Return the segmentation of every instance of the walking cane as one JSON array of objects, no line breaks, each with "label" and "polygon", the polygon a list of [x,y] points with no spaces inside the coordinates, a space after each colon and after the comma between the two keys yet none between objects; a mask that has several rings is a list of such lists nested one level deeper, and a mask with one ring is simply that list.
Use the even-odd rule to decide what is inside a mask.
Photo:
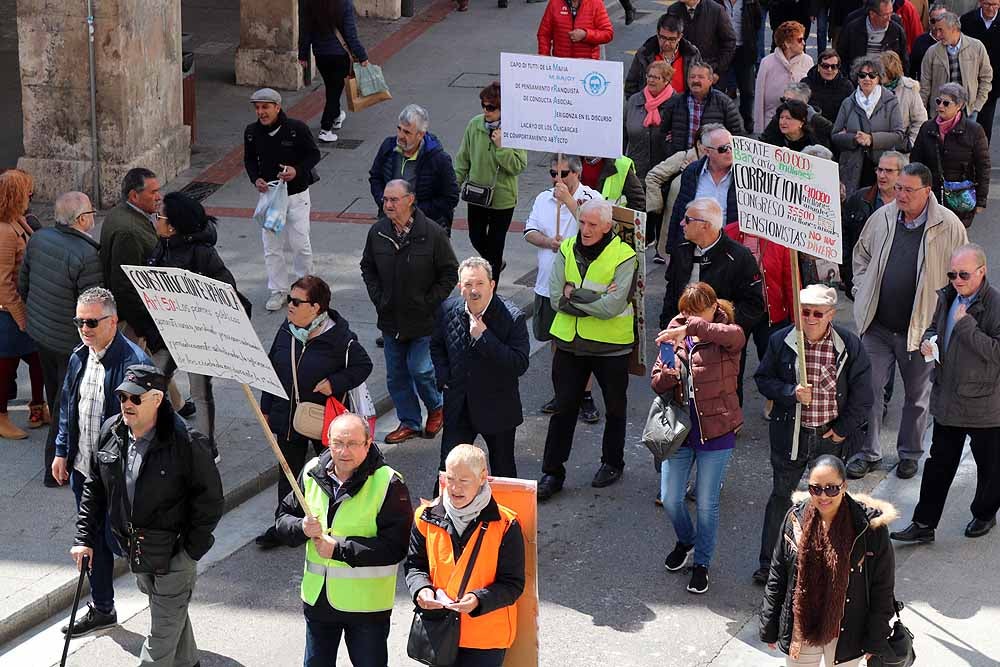
[{"label": "walking cane", "polygon": [[89,561],[89,556],[83,556],[81,564],[80,573],[77,585],[66,635],[65,642],[60,663],[60,667],[65,667],[76,614],[80,599],[85,576],[88,571]]}]

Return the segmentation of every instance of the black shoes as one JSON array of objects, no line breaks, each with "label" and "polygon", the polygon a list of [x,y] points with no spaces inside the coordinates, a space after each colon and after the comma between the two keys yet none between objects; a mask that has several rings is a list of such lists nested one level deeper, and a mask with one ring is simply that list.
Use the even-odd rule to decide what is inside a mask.
[{"label": "black shoes", "polygon": [[666,558],[664,562],[665,568],[669,571],[677,571],[683,568],[687,561],[690,553],[694,546],[677,542],[674,548]]},{"label": "black shoes", "polygon": [[556,411],[556,400],[553,396],[553,398],[543,405],[539,411],[543,414],[554,414]]},{"label": "black shoes", "polygon": [[752,578],[753,584],[763,586],[767,584],[770,568],[766,566],[761,566],[753,573]]},{"label": "black shoes", "polygon": [[986,535],[996,524],[996,518],[994,517],[988,521],[983,521],[977,518],[973,518],[967,525],[964,532],[965,536],[971,538],[976,538]]},{"label": "black shoes", "polygon": [[625,11],[625,26],[631,25],[634,21],[636,17],[636,13],[634,8],[626,8]]},{"label": "black shoes", "polygon": [[[84,616],[75,619],[70,636],[74,638],[83,636],[96,631],[117,625],[117,615],[115,609],[108,613],[101,612],[94,607],[93,603],[88,603],[88,609]],[[61,627],[61,632],[65,635],[69,630],[68,624]]]},{"label": "black shoes", "polygon": [[498,8],[507,8],[508,6],[508,0],[498,0]]},{"label": "black shoes", "polygon": [[261,550],[269,550],[277,547],[283,544],[278,537],[274,526],[270,526],[266,531],[255,538],[255,543]]},{"label": "black shoes", "polygon": [[195,415],[196,411],[196,407],[192,400],[187,399],[184,404],[176,413],[183,418],[188,419]]},{"label": "black shoes", "polygon": [[910,479],[918,472],[918,461],[913,459],[901,459],[897,465],[896,472],[897,477],[901,479]]},{"label": "black shoes", "polygon": [[564,483],[563,480],[552,475],[543,474],[537,485],[537,500],[541,502],[548,500],[561,491]]},{"label": "black shoes", "polygon": [[858,458],[849,462],[846,468],[848,479],[860,479],[864,477],[870,472],[878,467],[882,460],[874,461],[869,461]]},{"label": "black shoes", "polygon": [[375,339],[375,343],[378,348],[384,348],[384,338],[383,336],[379,336]]},{"label": "black shoes", "polygon": [[592,480],[591,486],[595,488],[603,488],[612,485],[622,477],[623,471],[606,464],[602,464]]},{"label": "black shoes", "polygon": [[586,396],[581,403],[579,414],[582,421],[589,424],[594,424],[600,422],[600,413],[595,404],[592,396]]},{"label": "black shoes", "polygon": [[930,543],[934,542],[935,536],[935,529],[928,527],[921,526],[913,522],[903,530],[890,533],[890,538],[894,541],[916,543]]},{"label": "black shoes", "polygon": [[701,565],[695,565],[692,570],[691,578],[687,588],[688,591],[695,594],[703,594],[707,592],[708,588],[708,567]]}]

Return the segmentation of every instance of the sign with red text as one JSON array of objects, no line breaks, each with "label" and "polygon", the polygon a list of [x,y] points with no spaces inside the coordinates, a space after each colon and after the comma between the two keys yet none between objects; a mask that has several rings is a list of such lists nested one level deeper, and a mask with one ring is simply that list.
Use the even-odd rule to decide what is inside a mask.
[{"label": "sign with red text", "polygon": [[234,380],[287,400],[287,395],[242,306],[236,292],[231,285],[188,271],[175,268],[122,265],[123,270],[139,294],[179,370],[203,375]]},{"label": "sign with red text", "polygon": [[733,173],[736,189],[740,230],[823,260],[839,264],[843,258],[839,169],[835,162],[736,135],[732,140],[734,158]]}]

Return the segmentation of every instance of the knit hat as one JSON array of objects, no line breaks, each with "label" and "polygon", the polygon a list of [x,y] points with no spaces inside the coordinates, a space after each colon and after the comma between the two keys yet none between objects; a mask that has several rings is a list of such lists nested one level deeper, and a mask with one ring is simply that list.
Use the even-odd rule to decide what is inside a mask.
[{"label": "knit hat", "polygon": [[201,203],[182,192],[171,192],[163,197],[163,212],[170,226],[174,228],[179,236],[183,236],[196,233],[204,229],[209,219]]},{"label": "knit hat", "polygon": [[800,291],[800,303],[817,306],[835,306],[837,303],[837,293],[835,289],[821,284],[813,284],[808,286]]}]

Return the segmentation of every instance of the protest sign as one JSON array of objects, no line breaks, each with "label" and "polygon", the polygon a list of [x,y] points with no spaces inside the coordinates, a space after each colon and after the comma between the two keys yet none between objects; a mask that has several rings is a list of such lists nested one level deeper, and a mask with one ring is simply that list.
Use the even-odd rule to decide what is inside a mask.
[{"label": "protest sign", "polygon": [[623,154],[623,64],[619,61],[598,61],[587,59],[572,59],[523,54],[500,53],[501,96],[503,100],[502,144],[506,147],[537,151],[617,158]]},{"label": "protest sign", "polygon": [[125,265],[122,269],[136,288],[178,368],[193,373],[234,380],[282,398],[288,398],[232,286],[182,269],[132,266]]},{"label": "protest sign", "polygon": [[645,362],[646,346],[646,331],[644,298],[646,269],[645,232],[646,213],[623,207],[614,206],[613,210],[614,232],[625,243],[635,250],[637,262],[635,289],[633,293],[632,304],[634,315],[635,345],[629,358],[629,372],[633,375],[644,376],[648,373]]},{"label": "protest sign", "polygon": [[732,140],[734,157],[733,176],[735,180],[740,230],[775,242],[794,250],[838,264],[843,261],[839,172],[837,163],[781,147],[777,147],[744,137],[735,136]]}]

